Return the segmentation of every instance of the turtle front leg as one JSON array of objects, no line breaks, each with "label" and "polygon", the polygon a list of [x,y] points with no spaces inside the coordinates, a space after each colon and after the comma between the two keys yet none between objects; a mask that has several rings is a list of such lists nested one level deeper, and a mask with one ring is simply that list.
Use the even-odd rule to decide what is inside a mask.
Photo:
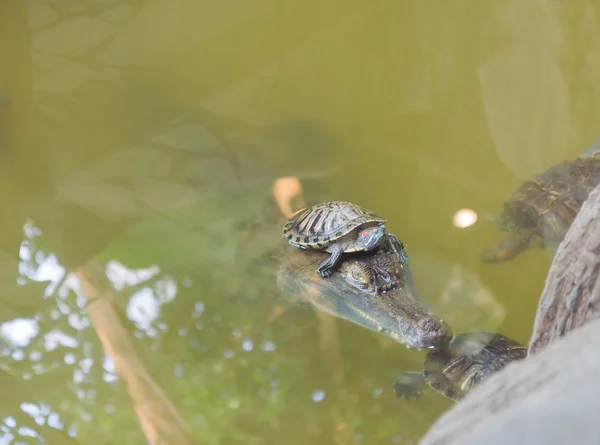
[{"label": "turtle front leg", "polygon": [[316,270],[319,276],[326,278],[331,276],[342,254],[342,250],[341,246],[337,245],[331,245],[330,250],[331,256],[326,260],[322,262]]},{"label": "turtle front leg", "polygon": [[399,263],[403,263],[407,262],[408,258],[405,250],[403,245],[396,236],[390,233],[387,233],[386,238],[387,238],[386,243],[388,250],[393,254],[395,258]]},{"label": "turtle front leg", "polygon": [[425,380],[422,372],[407,371],[401,374],[396,380],[393,385],[394,394],[398,397],[407,400],[416,400],[420,395],[421,390],[425,385]]}]

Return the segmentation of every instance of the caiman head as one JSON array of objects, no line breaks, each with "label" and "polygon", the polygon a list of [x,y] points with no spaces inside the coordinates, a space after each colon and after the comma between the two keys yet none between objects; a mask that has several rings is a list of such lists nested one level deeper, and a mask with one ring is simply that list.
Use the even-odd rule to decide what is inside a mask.
[{"label": "caiman head", "polygon": [[396,289],[404,285],[404,277],[399,271],[392,255],[388,254],[380,254],[365,258],[351,258],[342,263],[339,268],[339,272],[349,284],[366,293],[374,295],[385,293]]},{"label": "caiman head", "polygon": [[419,296],[414,285],[408,261],[398,262],[393,254],[382,250],[373,255],[364,255],[351,257],[340,266],[339,272],[346,282],[370,295],[370,299],[364,296],[347,295],[349,305],[366,319],[371,318],[378,326],[377,330],[406,345],[418,349],[435,349],[445,346],[451,339],[451,330],[441,319],[437,317]]},{"label": "caiman head", "polygon": [[314,271],[314,266],[327,257],[326,253],[315,251],[304,251],[293,248],[279,273],[279,283],[281,288],[319,309],[384,335],[408,347],[423,350],[434,350],[446,346],[452,338],[451,328],[434,314],[418,294],[415,288],[407,259],[399,262],[398,257],[384,249],[379,249],[371,254],[363,252],[347,256],[332,276],[325,280],[318,276]]}]

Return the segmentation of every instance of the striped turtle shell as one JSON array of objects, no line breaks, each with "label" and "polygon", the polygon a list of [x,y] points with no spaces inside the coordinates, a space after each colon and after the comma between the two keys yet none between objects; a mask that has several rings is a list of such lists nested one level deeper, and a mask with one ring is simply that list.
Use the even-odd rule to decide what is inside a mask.
[{"label": "striped turtle shell", "polygon": [[596,158],[579,158],[571,162],[564,162],[555,166],[519,187],[506,203],[503,217],[510,222],[509,227],[514,228],[536,225],[537,235],[544,235],[544,229],[551,231],[546,234],[558,239],[562,239],[591,191],[600,183],[600,157]]},{"label": "striped turtle shell", "polygon": [[498,333],[477,332],[456,335],[448,347],[448,348],[429,353],[425,361],[424,372],[425,381],[435,390],[454,400],[460,400],[475,386],[489,375],[503,368],[509,363],[526,357],[527,349],[519,343]]},{"label": "striped turtle shell", "polygon": [[534,237],[542,241],[543,246],[554,248],[562,241],[589,194],[600,182],[600,153],[588,151],[583,155],[571,162],[566,161],[551,168],[521,185],[504,203],[504,210],[495,223],[497,228],[507,233],[501,241],[485,249],[481,259],[486,262],[498,262],[510,260],[526,250]]},{"label": "striped turtle shell", "polygon": [[337,201],[331,201],[322,203],[300,211],[296,214],[283,226],[283,237],[293,246],[304,249],[323,249],[360,226],[367,223],[384,223],[386,220],[379,217],[370,211],[349,202]]}]

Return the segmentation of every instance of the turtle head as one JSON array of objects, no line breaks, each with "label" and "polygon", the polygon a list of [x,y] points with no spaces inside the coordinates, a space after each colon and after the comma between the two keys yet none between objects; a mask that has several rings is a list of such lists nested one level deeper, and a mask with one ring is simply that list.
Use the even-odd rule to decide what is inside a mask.
[{"label": "turtle head", "polygon": [[381,225],[367,227],[359,231],[356,242],[360,248],[360,250],[369,251],[374,249],[380,245],[384,238],[385,234],[385,228],[383,224],[379,224]]}]

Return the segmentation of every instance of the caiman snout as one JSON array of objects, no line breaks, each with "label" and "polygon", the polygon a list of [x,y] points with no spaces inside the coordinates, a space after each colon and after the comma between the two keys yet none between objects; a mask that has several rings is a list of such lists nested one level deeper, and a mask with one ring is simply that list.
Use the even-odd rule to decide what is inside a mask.
[{"label": "caiman snout", "polygon": [[431,331],[435,330],[439,327],[440,323],[436,320],[433,318],[429,317],[421,319],[417,323],[417,325],[423,330],[427,331]]},{"label": "caiman snout", "polygon": [[421,344],[425,345],[425,348],[430,349],[437,349],[442,348],[448,345],[452,337],[452,331],[449,325],[448,325],[442,320],[432,317],[427,317],[418,321],[417,325],[419,326],[421,335]]},{"label": "caiman snout", "polygon": [[452,331],[449,325],[434,316],[424,316],[416,320],[411,320],[404,318],[399,320],[400,330],[407,346],[423,350],[423,349],[432,350],[443,348],[449,343],[452,337]]}]

